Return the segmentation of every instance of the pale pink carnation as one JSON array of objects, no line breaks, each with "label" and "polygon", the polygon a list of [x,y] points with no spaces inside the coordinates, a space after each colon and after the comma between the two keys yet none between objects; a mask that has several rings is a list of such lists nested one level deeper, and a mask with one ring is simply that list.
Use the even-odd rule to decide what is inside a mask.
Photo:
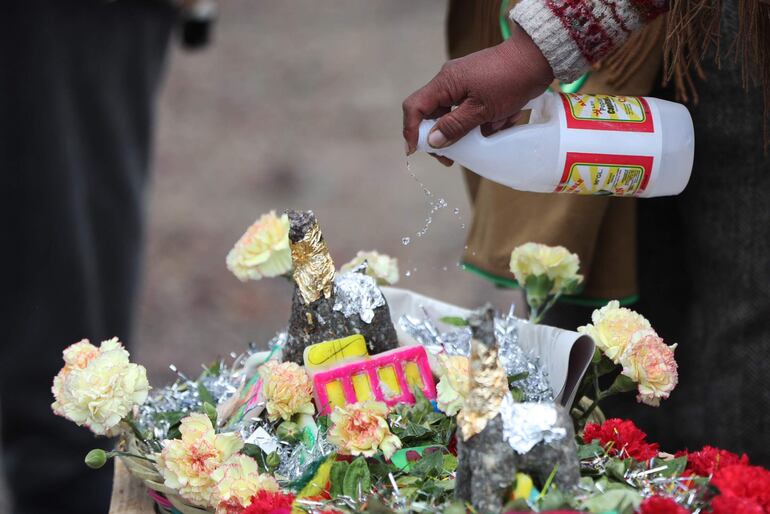
[{"label": "pale pink carnation", "polygon": [[312,383],[304,368],[292,362],[282,362],[270,361],[260,368],[260,373],[264,380],[263,391],[267,401],[266,406],[269,419],[274,421],[278,419],[288,420],[295,414],[314,414],[315,410],[312,400]]},{"label": "pale pink carnation", "polygon": [[638,384],[638,401],[653,406],[658,406],[661,399],[667,399],[678,382],[678,366],[674,356],[675,345],[668,346],[652,329],[638,331],[632,335],[631,339],[620,360],[623,367],[622,373]]},{"label": "pale pink carnation", "polygon": [[354,456],[361,455],[368,457],[375,455],[378,451],[382,451],[387,460],[402,446],[401,440],[391,432],[386,419],[388,408],[384,402],[368,401],[335,407],[330,417],[333,425],[329,431],[329,440],[339,447],[340,453]]}]

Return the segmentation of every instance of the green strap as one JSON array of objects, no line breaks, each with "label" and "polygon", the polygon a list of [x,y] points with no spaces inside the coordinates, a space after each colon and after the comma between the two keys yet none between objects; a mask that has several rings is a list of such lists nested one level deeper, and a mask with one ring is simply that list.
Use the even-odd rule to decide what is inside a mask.
[{"label": "green strap", "polygon": [[[618,300],[621,306],[627,306],[636,303],[639,299],[639,294],[634,294],[620,298],[590,298],[579,295],[563,295],[559,298],[559,302],[590,307],[603,307],[611,300]],[[475,274],[492,282],[498,287],[503,288],[517,289],[521,287],[516,280],[499,276],[479,268],[463,261],[462,266],[464,270]]]}]

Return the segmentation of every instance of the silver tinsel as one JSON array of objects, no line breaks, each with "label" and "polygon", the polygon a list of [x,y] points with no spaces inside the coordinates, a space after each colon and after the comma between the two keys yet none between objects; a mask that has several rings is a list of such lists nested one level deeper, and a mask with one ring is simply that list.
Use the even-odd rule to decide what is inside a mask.
[{"label": "silver tinsel", "polygon": [[[508,314],[495,318],[495,332],[499,347],[499,357],[501,364],[509,376],[527,374],[524,378],[513,384],[522,390],[526,402],[553,402],[553,394],[547,373],[536,356],[526,354],[519,344],[518,324],[527,322],[514,317],[514,306],[510,307]],[[404,315],[398,321],[399,327],[434,354],[445,352],[449,355],[470,355],[471,330],[467,327],[460,327],[442,332],[425,312],[423,317]]]},{"label": "silver tinsel", "polygon": [[[188,377],[171,364],[170,369],[178,375],[177,381],[169,386],[153,390],[145,403],[138,408],[135,417],[137,427],[155,439],[161,440],[165,438],[171,424],[166,416],[179,412],[187,414],[201,411],[203,402],[199,392],[199,382],[210,393],[218,405],[228,400],[237,393],[243,381],[255,371],[257,364],[254,357],[260,357],[256,344],[251,343],[247,351],[241,355],[231,354],[232,364],[227,364],[223,358],[219,363],[219,372],[215,374],[207,374],[198,381]],[[236,426],[228,427],[228,431],[238,432],[246,439],[256,428],[251,420],[245,420]],[[266,356],[280,351],[280,347],[287,338],[284,332],[276,335],[268,344],[270,351]]]},{"label": "silver tinsel", "polygon": [[374,278],[359,272],[358,268],[350,272],[339,274],[334,279],[334,294],[335,302],[332,310],[340,312],[346,317],[357,315],[366,323],[371,323],[375,314],[374,309],[385,305],[385,299]]},{"label": "silver tinsel", "polygon": [[500,411],[503,423],[503,436],[513,449],[520,454],[525,454],[540,442],[550,443],[566,437],[566,429],[557,426],[558,414],[554,403],[515,403],[510,394],[504,398]]},{"label": "silver tinsel", "polygon": [[280,459],[280,465],[276,472],[276,477],[280,477],[280,480],[287,483],[299,479],[310,465],[330,455],[336,448],[328,441],[323,433],[319,431],[311,444],[307,445],[303,442],[292,446],[282,442],[278,452]]}]

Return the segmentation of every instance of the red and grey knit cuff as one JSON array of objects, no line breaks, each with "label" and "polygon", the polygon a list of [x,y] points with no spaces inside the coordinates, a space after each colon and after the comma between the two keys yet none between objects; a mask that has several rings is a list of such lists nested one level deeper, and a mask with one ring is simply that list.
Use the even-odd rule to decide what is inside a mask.
[{"label": "red and grey knit cuff", "polygon": [[511,19],[520,25],[530,36],[551,65],[556,78],[563,81],[572,81],[612,50],[627,40],[631,33],[667,9],[667,0],[521,0],[510,12]]},{"label": "red and grey knit cuff", "polygon": [[570,31],[565,26],[562,20],[548,7],[548,0],[522,0],[510,11],[510,18],[520,26],[531,38],[541,51],[551,66],[554,76],[560,81],[571,82],[581,75],[591,64],[584,58]]}]

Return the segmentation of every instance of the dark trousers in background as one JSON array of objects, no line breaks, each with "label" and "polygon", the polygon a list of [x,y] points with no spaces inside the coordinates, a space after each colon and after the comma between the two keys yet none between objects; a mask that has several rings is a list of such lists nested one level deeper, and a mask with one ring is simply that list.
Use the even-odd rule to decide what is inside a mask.
[{"label": "dark trousers in background", "polygon": [[144,203],[154,107],[175,15],[167,3],[159,0],[119,0],[111,3],[95,0],[4,0],[0,5],[0,161],[3,248],[0,255],[0,415],[2,426],[2,465],[15,502],[13,513],[106,513],[111,487],[111,469],[91,471],[83,463],[84,454],[93,447],[109,447],[112,441],[95,439],[90,432],[50,413],[52,378],[62,366],[61,349],[87,336],[95,344],[114,335],[129,343],[132,311],[139,280]]},{"label": "dark trousers in background", "polygon": [[[693,174],[685,193],[677,197],[639,200],[638,207],[640,303],[630,307],[644,314],[668,344],[679,343],[675,353],[679,365],[680,383],[669,399],[656,409],[630,401],[610,402],[604,409],[607,416],[632,418],[666,451],[714,445],[738,452],[747,452],[752,462],[770,467],[770,158],[762,153],[762,95],[756,88],[744,93],[739,68],[726,56],[719,70],[710,60],[703,64],[709,81],[698,83],[700,103],[690,107],[695,127],[696,147]],[[562,305],[549,320],[573,329],[590,321],[590,309]],[[731,41],[738,28],[735,2],[726,2],[722,23],[726,41]],[[665,97],[665,90],[654,95]]]}]

